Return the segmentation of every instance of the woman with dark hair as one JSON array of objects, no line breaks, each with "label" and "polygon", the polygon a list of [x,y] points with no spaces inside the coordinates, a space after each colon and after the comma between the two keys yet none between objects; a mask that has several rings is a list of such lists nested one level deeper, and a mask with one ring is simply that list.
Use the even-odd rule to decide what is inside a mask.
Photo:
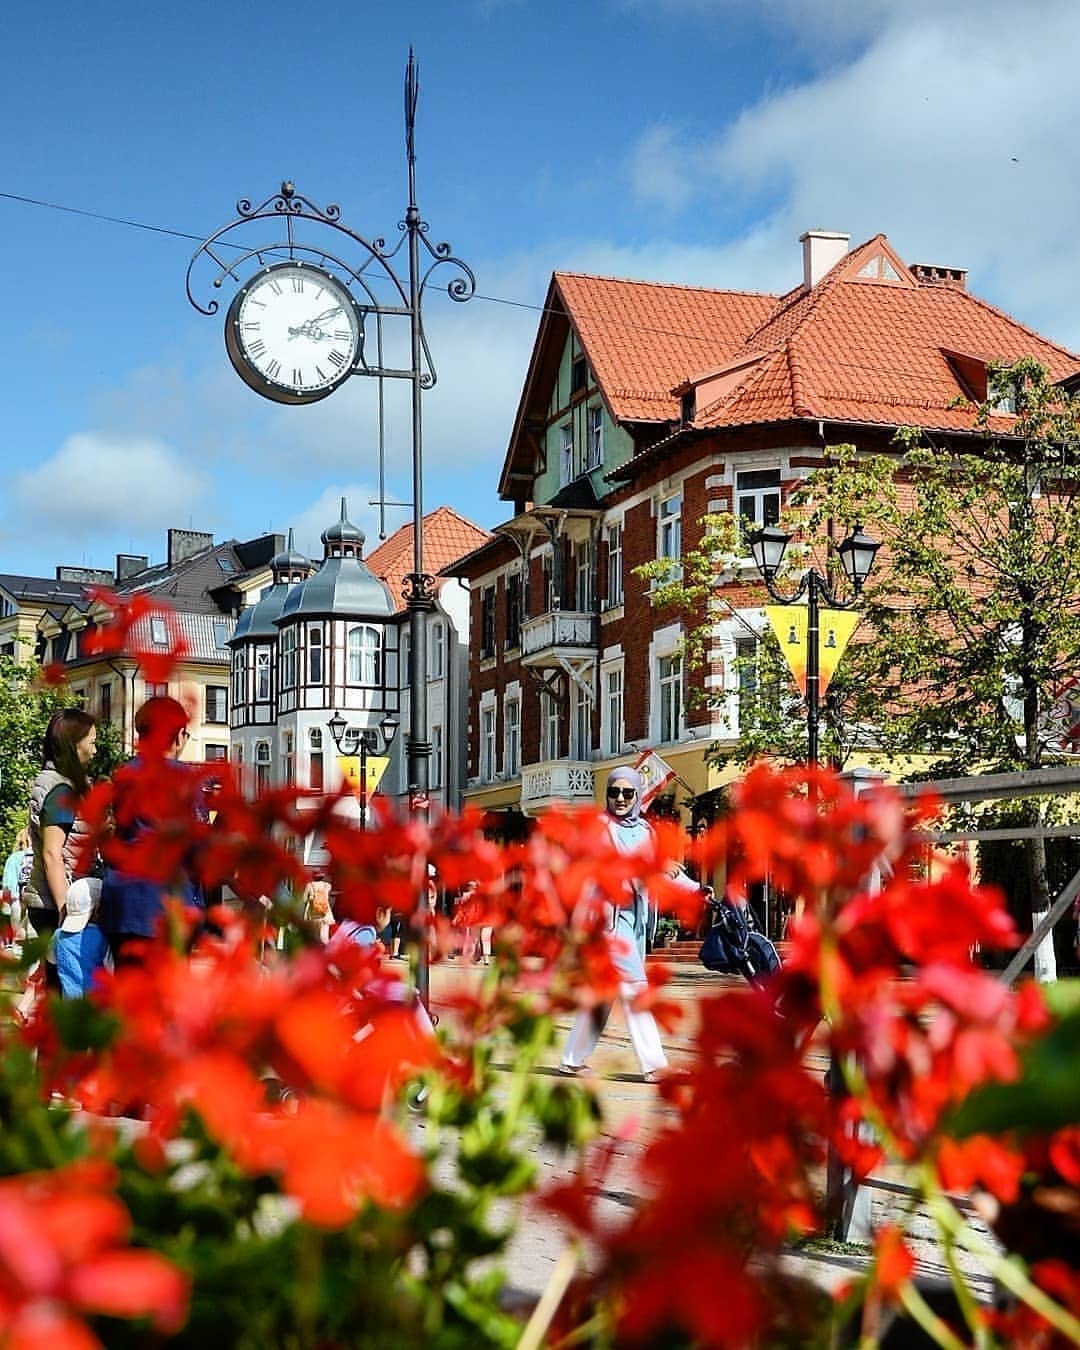
[{"label": "woman with dark hair", "polygon": [[[44,738],[43,766],[30,788],[29,829],[33,860],[30,876],[22,892],[25,915],[38,935],[55,932],[59,924],[61,912],[81,854],[80,842],[86,830],[78,818],[77,805],[90,786],[86,772],[96,750],[96,720],[82,709],[72,708],[56,712],[49,721]],[[47,984],[60,988],[54,965],[47,964]]]}]

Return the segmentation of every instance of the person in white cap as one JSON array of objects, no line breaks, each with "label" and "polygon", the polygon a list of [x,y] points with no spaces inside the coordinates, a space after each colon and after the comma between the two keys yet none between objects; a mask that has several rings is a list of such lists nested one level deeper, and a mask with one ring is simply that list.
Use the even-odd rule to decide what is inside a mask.
[{"label": "person in white cap", "polygon": [[90,992],[95,973],[104,967],[108,948],[107,938],[94,920],[103,884],[98,878],[84,877],[76,880],[69,886],[61,909],[60,922],[56,931],[53,950],[63,998],[80,998]]}]

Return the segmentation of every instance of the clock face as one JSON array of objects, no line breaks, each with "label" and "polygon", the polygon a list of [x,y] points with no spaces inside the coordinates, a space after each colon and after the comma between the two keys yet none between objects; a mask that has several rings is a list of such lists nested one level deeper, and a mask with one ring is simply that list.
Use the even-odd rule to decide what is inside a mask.
[{"label": "clock face", "polygon": [[291,404],[312,402],[327,396],[350,375],[362,356],[363,331],[361,311],[347,288],[324,269],[298,262],[286,262],[265,268],[242,287],[230,305],[225,326],[226,347],[237,373],[256,391],[273,400]]}]

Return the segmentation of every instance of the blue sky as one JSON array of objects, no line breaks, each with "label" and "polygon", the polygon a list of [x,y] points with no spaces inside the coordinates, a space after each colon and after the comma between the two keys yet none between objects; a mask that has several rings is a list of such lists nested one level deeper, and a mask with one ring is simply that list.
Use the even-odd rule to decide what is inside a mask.
[{"label": "blue sky", "polygon": [[[378,537],[374,382],[356,379],[317,406],[279,409],[245,388],[227,363],[220,317],[204,318],[187,303],[183,277],[196,242],[230,220],[239,196],[262,200],[286,177],[319,203],[336,202],[358,233],[394,237],[407,198],[401,84],[410,42],[419,58],[418,200],[434,239],[447,239],[476,272],[481,297],[462,307],[432,294],[426,316],[440,383],[425,400],[425,507],[447,503],[486,527],[510,514],[494,491],[551,269],[779,291],[800,279],[799,233],[811,226],[850,232],[853,244],[882,229],[907,260],[968,267],[971,288],[1057,340],[1080,349],[1078,166],[1080,7],[1071,0],[1030,0],[1021,12],[1004,0],[420,0],[310,8],[279,0],[153,5],[141,0],[7,0],[0,102],[4,169],[0,201],[6,319],[0,330],[3,399],[0,570],[50,575],[57,563],[109,567],[117,551],[162,558],[169,525],[212,531],[219,540],[296,526],[299,546],[312,551],[344,493],[372,548]],[[403,384],[389,400],[387,496],[405,502],[411,495],[408,408]],[[192,240],[29,205],[21,196],[191,234]]]}]

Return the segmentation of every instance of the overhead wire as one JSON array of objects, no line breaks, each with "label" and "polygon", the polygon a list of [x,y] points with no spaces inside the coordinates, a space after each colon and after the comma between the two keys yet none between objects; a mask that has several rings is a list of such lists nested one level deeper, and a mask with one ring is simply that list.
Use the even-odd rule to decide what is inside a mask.
[{"label": "overhead wire", "polygon": [[[12,192],[0,191],[0,199],[38,208],[56,211],[125,227],[200,243],[205,242],[205,236],[171,227],[158,225],[127,217],[122,217]],[[615,318],[606,312],[602,317],[609,328],[656,337],[677,338],[689,342],[716,343],[715,335],[699,331],[692,332]],[[470,298],[488,303],[527,310],[543,315],[563,313],[551,307],[508,297],[478,292]],[[875,371],[878,367],[834,357],[832,363],[851,371]],[[892,374],[921,380],[926,371],[910,371],[892,367]],[[215,241],[217,247],[249,251],[246,247],[223,239]],[[583,317],[596,317],[586,307],[576,311]],[[428,282],[433,289],[446,292],[448,287]],[[278,250],[274,245],[262,251],[271,255]]]},{"label": "overhead wire", "polygon": [[[103,222],[201,243],[205,241],[205,236],[171,227],[157,225],[127,217],[121,217],[25,195],[0,190],[0,199],[38,208],[57,211]],[[614,319],[604,314],[609,326],[653,336],[672,337],[694,342],[711,342],[715,339],[709,334],[666,328]],[[512,298],[477,292],[470,298],[490,303],[527,310],[543,315],[563,312],[544,305]],[[241,246],[232,244],[226,240],[216,240],[216,246],[234,248],[240,251],[251,251]],[[448,288],[429,281],[431,288],[446,292]],[[275,247],[262,250],[268,254],[275,252]]]}]

